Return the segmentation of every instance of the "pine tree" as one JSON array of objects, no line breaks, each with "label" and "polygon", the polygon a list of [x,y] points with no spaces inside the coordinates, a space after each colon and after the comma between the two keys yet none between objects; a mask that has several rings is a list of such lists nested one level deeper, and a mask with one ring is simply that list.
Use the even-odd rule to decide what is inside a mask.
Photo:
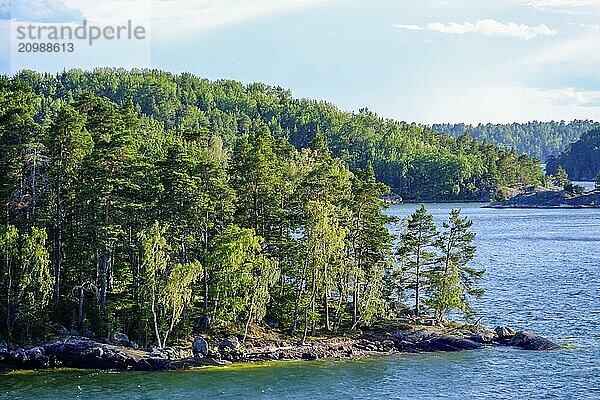
[{"label": "pine tree", "polygon": [[423,274],[426,273],[435,261],[435,245],[438,238],[438,232],[433,221],[433,216],[427,213],[426,206],[422,205],[413,213],[406,218],[406,226],[400,238],[400,245],[398,249],[397,254],[400,258],[403,270],[411,277],[407,279],[410,288],[414,290],[414,312],[417,319],[421,314],[421,304],[423,300],[421,296],[421,291],[425,283],[423,279]]},{"label": "pine tree", "polygon": [[481,278],[485,271],[472,268],[467,264],[474,258],[476,247],[472,244],[476,234],[471,231],[472,221],[467,218],[461,218],[459,210],[453,209],[447,222],[442,223],[444,229],[436,243],[440,253],[435,267],[428,272],[428,278],[429,282],[428,289],[430,297],[426,303],[433,309],[438,320],[445,314],[452,311],[458,311],[464,313],[468,318],[473,314],[469,302],[469,296],[481,296],[484,292],[476,287],[477,281]]}]

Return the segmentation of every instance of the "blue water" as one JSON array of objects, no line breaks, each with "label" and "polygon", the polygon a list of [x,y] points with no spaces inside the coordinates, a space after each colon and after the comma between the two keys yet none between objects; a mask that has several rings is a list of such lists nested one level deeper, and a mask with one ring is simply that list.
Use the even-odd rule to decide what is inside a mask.
[{"label": "blue water", "polygon": [[[464,214],[473,218],[478,250],[474,265],[488,269],[482,284],[487,292],[484,298],[472,303],[487,325],[505,324],[534,331],[574,348],[568,351],[536,352],[502,348],[446,354],[403,355],[356,361],[339,361],[295,362],[177,372],[152,373],[122,372],[118,373],[67,371],[23,373],[0,376],[0,398],[68,399],[72,398],[99,399],[121,398],[132,399],[375,399],[600,399],[600,210],[503,210],[481,209],[479,204],[429,204],[428,208],[441,223],[453,206],[462,208]],[[396,205],[389,209],[390,214],[402,217],[415,209],[416,205]]]}]

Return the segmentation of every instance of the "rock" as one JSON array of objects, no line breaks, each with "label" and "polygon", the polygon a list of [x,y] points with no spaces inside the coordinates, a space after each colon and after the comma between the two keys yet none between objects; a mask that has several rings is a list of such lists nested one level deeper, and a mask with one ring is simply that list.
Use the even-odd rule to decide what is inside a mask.
[{"label": "rock", "polygon": [[130,341],[127,335],[123,333],[113,332],[115,333],[112,333],[109,339],[110,343],[111,343],[118,346],[128,346],[130,345]]},{"label": "rock", "polygon": [[507,344],[523,349],[528,350],[558,350],[565,348],[545,338],[526,331],[518,331]]},{"label": "rock", "polygon": [[319,357],[314,353],[310,352],[305,352],[301,354],[301,359],[306,360],[315,360]]},{"label": "rock", "polygon": [[492,343],[492,341],[496,339],[497,335],[495,331],[488,328],[482,327],[479,330],[469,338],[474,341],[479,343],[488,344]]},{"label": "rock", "polygon": [[219,349],[222,352],[230,351],[234,350],[238,350],[241,346],[239,339],[235,336],[229,336],[220,344]]},{"label": "rock", "polygon": [[428,339],[416,344],[416,347],[421,351],[431,352],[442,351],[452,351],[471,350],[483,348],[483,345],[472,340],[452,337],[450,336],[445,336],[432,335]]},{"label": "rock", "polygon": [[28,367],[37,369],[38,368],[48,368],[50,365],[50,359],[46,356],[43,348],[38,346],[24,351],[25,358],[24,360]]},{"label": "rock", "polygon": [[53,327],[53,332],[54,330],[55,334],[62,336],[66,336],[70,335],[70,331],[66,328],[63,326],[59,324],[55,324]]},{"label": "rock", "polygon": [[69,335],[74,336],[79,336],[79,331],[76,329],[74,328],[69,331]]},{"label": "rock", "polygon": [[91,330],[87,329],[82,331],[81,336],[89,338],[91,338],[95,337],[95,335]]},{"label": "rock", "polygon": [[515,336],[516,332],[512,329],[508,327],[504,326],[499,326],[495,328],[495,332],[499,341],[502,341],[510,339],[514,336]]},{"label": "rock", "polygon": [[197,336],[194,340],[192,346],[192,350],[195,356],[199,354],[203,356],[207,356],[209,351],[209,347],[207,341],[201,336]]}]

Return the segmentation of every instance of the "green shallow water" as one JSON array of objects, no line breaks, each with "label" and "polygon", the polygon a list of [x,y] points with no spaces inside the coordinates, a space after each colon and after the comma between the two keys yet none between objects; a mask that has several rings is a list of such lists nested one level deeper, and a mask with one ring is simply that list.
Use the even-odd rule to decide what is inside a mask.
[{"label": "green shallow water", "polygon": [[[463,213],[473,219],[477,234],[478,253],[474,263],[489,270],[484,283],[488,295],[474,304],[488,325],[506,324],[535,331],[562,343],[572,344],[573,350],[550,352],[534,352],[503,348],[444,354],[400,355],[362,360],[269,363],[258,365],[158,373],[66,371],[21,372],[0,376],[0,398],[13,399],[278,399],[434,399],[600,399],[600,210],[499,210],[481,209],[479,204],[462,204]],[[445,217],[453,204],[428,205],[438,220]],[[390,208],[390,214],[403,216],[412,211],[416,205],[400,205]]]}]

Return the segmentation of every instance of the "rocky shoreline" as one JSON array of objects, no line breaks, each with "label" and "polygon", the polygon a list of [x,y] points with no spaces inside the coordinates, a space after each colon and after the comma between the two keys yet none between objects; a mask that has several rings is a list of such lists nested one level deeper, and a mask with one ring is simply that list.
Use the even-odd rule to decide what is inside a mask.
[{"label": "rocky shoreline", "polygon": [[544,209],[561,208],[596,208],[600,207],[600,190],[596,190],[580,194],[575,194],[562,190],[554,190],[542,188],[530,188],[519,194],[505,201],[494,202],[484,207],[487,208],[540,208]]},{"label": "rocky shoreline", "polygon": [[140,349],[135,346],[101,342],[81,337],[65,336],[34,346],[22,347],[0,344],[0,370],[32,370],[64,367],[81,369],[155,371],[188,369],[209,366],[220,366],[232,363],[242,363],[287,360],[347,359],[399,353],[443,352],[481,349],[494,346],[509,346],[526,350],[559,350],[563,347],[545,338],[526,331],[516,331],[507,327],[498,327],[494,330],[480,326],[464,325],[448,331],[423,326],[411,327],[399,327],[382,326],[351,336],[329,336],[313,339],[305,344],[295,343],[286,336],[248,339],[244,347],[236,336],[227,336],[215,342],[216,338],[199,336],[188,346]]}]

